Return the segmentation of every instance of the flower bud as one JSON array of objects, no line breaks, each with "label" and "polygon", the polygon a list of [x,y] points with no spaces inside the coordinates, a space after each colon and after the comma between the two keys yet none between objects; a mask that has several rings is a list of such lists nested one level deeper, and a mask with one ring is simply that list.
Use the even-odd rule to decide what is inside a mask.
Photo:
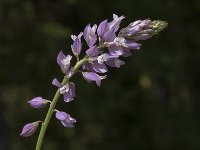
[{"label": "flower bud", "polygon": [[150,38],[154,35],[157,34],[165,28],[167,27],[168,23],[165,21],[158,20],[152,21],[148,19],[142,21],[141,20],[133,22],[134,23],[129,24],[126,28],[122,29],[121,30],[119,34],[120,37],[123,37],[127,39],[136,41],[149,39]]},{"label": "flower bud", "polygon": [[40,122],[42,121],[38,121],[30,123],[29,123],[24,126],[20,135],[20,136],[24,137],[28,137],[32,135],[34,132],[35,134],[35,130],[36,131],[39,124],[39,122]]},{"label": "flower bud", "polygon": [[36,97],[32,99],[33,100],[28,101],[28,104],[34,108],[41,108],[45,106],[48,102],[51,102],[47,100],[46,100],[41,97]]}]

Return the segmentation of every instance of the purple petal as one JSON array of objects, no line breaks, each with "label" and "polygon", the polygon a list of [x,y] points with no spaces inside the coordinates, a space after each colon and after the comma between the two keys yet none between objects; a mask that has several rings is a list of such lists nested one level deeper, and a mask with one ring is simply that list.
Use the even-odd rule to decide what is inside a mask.
[{"label": "purple petal", "polygon": [[54,80],[53,78],[52,84],[60,88],[62,87],[62,85],[57,79],[56,77]]},{"label": "purple petal", "polygon": [[34,132],[35,134],[35,130],[36,131],[40,121],[36,121],[36,122],[29,123],[24,126],[20,135],[20,136],[25,137],[31,136]]},{"label": "purple petal", "polygon": [[61,60],[65,59],[67,57],[62,53],[64,52],[60,51],[57,57],[57,63],[61,66],[62,65]]},{"label": "purple petal", "polygon": [[72,66],[67,73],[66,76],[68,79],[72,77],[74,73],[74,68]]},{"label": "purple petal", "polygon": [[126,64],[124,62],[116,58],[112,59],[111,59],[107,61],[106,62],[106,63],[108,66],[115,67],[119,68],[120,66]]},{"label": "purple petal", "polygon": [[142,40],[146,40],[152,37],[154,35],[150,34],[138,34],[140,35],[135,35],[134,38],[136,41]]},{"label": "purple petal", "polygon": [[72,124],[76,123],[76,119],[72,118],[73,117],[69,117],[66,119],[61,121],[62,125],[66,127],[71,128],[75,126]]},{"label": "purple petal", "polygon": [[103,36],[103,40],[108,41],[106,42],[111,42],[115,39],[116,35],[114,31],[114,29],[110,29],[108,30],[107,30]]},{"label": "purple petal", "polygon": [[89,47],[93,46],[96,42],[97,41],[97,37],[95,32],[96,32],[97,25],[96,24],[92,27],[89,25],[91,24],[88,25],[85,27],[83,35],[85,40],[86,40],[87,44]]},{"label": "purple petal", "polygon": [[68,118],[69,118],[70,115],[65,112],[61,111],[57,111],[56,114],[55,114],[57,119],[60,120],[64,120]]},{"label": "purple petal", "polygon": [[69,85],[69,91],[64,94],[64,100],[65,102],[69,102],[73,100],[76,95],[75,92],[75,84],[72,82],[70,82]]},{"label": "purple petal", "polygon": [[72,51],[75,56],[78,56],[80,54],[82,47],[81,39],[80,39],[77,37],[74,41],[72,45],[71,44]]},{"label": "purple petal", "polygon": [[95,46],[93,46],[89,48],[86,52],[86,54],[90,57],[95,57],[99,55],[99,51],[97,47]]},{"label": "purple petal", "polygon": [[48,102],[49,101],[45,100],[41,97],[36,97],[32,99],[33,100],[28,101],[28,104],[34,108],[41,108],[45,106]]},{"label": "purple petal", "polygon": [[108,24],[107,20],[105,20],[101,22],[98,27],[97,32],[98,36],[102,37],[105,32],[106,32],[106,28]]},{"label": "purple petal", "polygon": [[131,49],[124,48],[123,51],[124,49],[122,56],[124,57],[128,57],[132,55],[131,51],[129,50]]},{"label": "purple petal", "polygon": [[104,73],[108,71],[105,64],[100,64],[96,61],[97,62],[93,62],[92,66],[95,71],[99,73]]},{"label": "purple petal", "polygon": [[85,70],[89,71],[90,69],[90,64],[88,62],[85,62],[85,64],[84,62],[82,66],[83,70]]},{"label": "purple petal", "polygon": [[123,16],[118,17],[117,15],[113,14],[113,19],[115,19],[111,22],[109,24],[110,29],[114,29],[114,33],[115,32],[119,29],[120,22],[121,24],[122,19],[126,18]]},{"label": "purple petal", "polygon": [[101,84],[101,80],[106,78],[106,76],[100,76],[97,74],[93,72],[83,72],[83,74],[82,72],[83,76],[88,82],[95,81],[98,86],[102,85]]},{"label": "purple petal", "polygon": [[70,55],[65,56],[62,51],[60,51],[57,57],[57,62],[60,66],[63,72],[63,73],[67,74],[65,73],[69,70],[70,66],[70,62],[72,58],[72,56]]},{"label": "purple petal", "polygon": [[126,40],[126,44],[128,48],[133,50],[134,49],[140,49],[141,45],[141,44],[134,42],[136,41]]},{"label": "purple petal", "polygon": [[123,54],[123,49],[120,47],[115,45],[111,45],[108,49],[109,49],[109,53],[114,56],[119,56]]}]

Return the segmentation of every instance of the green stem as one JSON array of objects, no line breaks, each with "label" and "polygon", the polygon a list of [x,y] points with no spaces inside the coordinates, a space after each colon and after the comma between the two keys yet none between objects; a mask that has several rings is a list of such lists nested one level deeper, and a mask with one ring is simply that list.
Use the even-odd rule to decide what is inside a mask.
[{"label": "green stem", "polygon": [[[54,112],[54,109],[56,105],[60,95],[59,89],[58,89],[51,103],[45,119],[43,123],[42,124],[41,128],[37,142],[36,149],[34,150],[40,150],[41,148],[42,143],[44,138],[45,133],[51,118]],[[88,60],[88,56],[85,56],[84,58],[77,62],[75,66],[74,67],[74,73],[76,73],[83,63],[87,61]],[[67,78],[65,76],[62,82],[62,85],[64,85],[68,82],[69,82]]]}]

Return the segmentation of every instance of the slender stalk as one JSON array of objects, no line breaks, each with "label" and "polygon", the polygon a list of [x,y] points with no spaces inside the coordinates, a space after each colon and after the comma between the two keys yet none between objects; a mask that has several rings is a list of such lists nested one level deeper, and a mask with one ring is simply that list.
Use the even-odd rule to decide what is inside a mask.
[{"label": "slender stalk", "polygon": [[[58,89],[51,103],[45,119],[43,123],[42,124],[38,139],[37,141],[36,148],[35,150],[40,150],[41,148],[42,143],[44,138],[45,133],[51,118],[54,112],[54,109],[56,105],[60,95],[59,89]],[[83,63],[87,61],[88,57],[89,56],[85,56],[84,58],[77,62],[75,66],[74,67],[74,73],[76,73]],[[64,76],[62,83],[62,85],[64,85],[68,82],[69,82],[67,78],[65,77]]]}]

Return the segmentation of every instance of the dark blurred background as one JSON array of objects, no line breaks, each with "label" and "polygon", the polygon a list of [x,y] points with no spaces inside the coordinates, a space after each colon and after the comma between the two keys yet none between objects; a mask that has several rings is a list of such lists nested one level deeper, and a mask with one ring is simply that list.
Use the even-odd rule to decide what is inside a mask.
[{"label": "dark blurred background", "polygon": [[29,138],[21,138],[19,134],[26,123],[44,119],[48,108],[34,109],[27,105],[27,101],[36,96],[41,96],[51,100],[56,90],[50,83],[55,76],[61,80],[63,75],[56,63],[57,54],[62,49],[66,54],[71,52],[70,46],[72,41],[70,35],[80,33],[89,22],[92,24],[97,23],[107,18],[111,21],[113,13],[127,17],[122,23],[123,27],[136,20],[149,18],[154,19],[166,20],[169,24],[168,28],[163,31],[158,35],[146,41],[141,42],[143,45],[140,51],[135,52],[132,57],[125,59],[126,64],[119,69],[113,69],[108,73],[108,77],[103,83],[101,87],[97,87],[94,83],[89,84],[79,75],[74,78],[77,94],[75,101],[68,103],[64,103],[61,97],[56,109],[64,110],[78,120],[74,129],[65,128],[53,117],[50,123],[43,145],[43,150],[135,150],[200,150],[200,144],[200,59],[200,22],[199,18],[200,10],[200,0],[194,0],[189,1],[179,0],[102,0],[96,1],[89,0],[0,0],[0,150],[34,150],[39,131]]}]

